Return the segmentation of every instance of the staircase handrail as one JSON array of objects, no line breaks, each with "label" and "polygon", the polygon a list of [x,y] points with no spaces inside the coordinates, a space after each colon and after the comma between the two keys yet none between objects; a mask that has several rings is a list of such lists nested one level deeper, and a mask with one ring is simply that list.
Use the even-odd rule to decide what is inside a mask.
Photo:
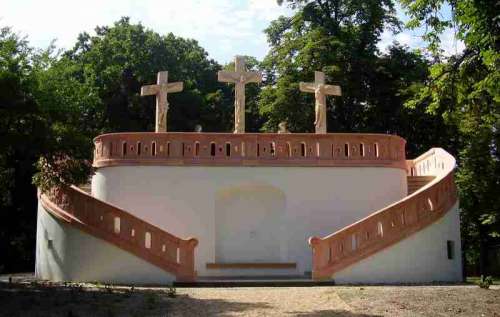
[{"label": "staircase handrail", "polygon": [[325,237],[310,237],[309,242],[313,252],[313,279],[328,279],[335,273],[396,243],[433,223],[444,215],[457,202],[457,195],[453,177],[453,172],[456,165],[454,157],[441,148],[433,148],[415,159],[407,161],[407,171],[410,176],[436,176],[433,180],[418,190],[400,200],[373,213],[368,216]]},{"label": "staircase handrail", "polygon": [[189,281],[194,280],[196,275],[194,267],[194,250],[199,241],[194,238],[182,239],[169,233],[164,230],[145,221],[120,208],[96,198],[75,186],[62,186],[53,189],[46,193],[40,193],[40,200],[45,210],[61,220],[89,234],[106,241],[145,260],[150,263],[176,276],[176,280]]}]

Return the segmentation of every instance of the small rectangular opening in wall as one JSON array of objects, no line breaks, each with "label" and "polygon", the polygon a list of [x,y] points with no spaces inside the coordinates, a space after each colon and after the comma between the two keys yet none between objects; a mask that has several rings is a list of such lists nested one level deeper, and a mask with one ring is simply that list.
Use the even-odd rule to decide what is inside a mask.
[{"label": "small rectangular opening in wall", "polygon": [[151,145],[151,154],[152,156],[156,156],[156,142],[153,141]]},{"label": "small rectangular opening in wall", "polygon": [[377,225],[377,234],[381,237],[383,237],[384,232],[383,231],[383,226],[382,222],[378,222]]},{"label": "small rectangular opening in wall", "polygon": [[185,155],[185,144],[183,141],[181,145],[182,145],[182,157],[186,156]]},{"label": "small rectangular opening in wall", "polygon": [[350,144],[346,143],[344,145],[344,155],[345,157],[349,157],[349,145]]},{"label": "small rectangular opening in wall", "polygon": [[274,156],[272,157],[276,156],[276,146],[275,142],[270,142],[270,152],[271,156]]},{"label": "small rectangular opening in wall", "polygon": [[150,249],[151,247],[151,234],[150,232],[146,232],[145,235],[145,248]]},{"label": "small rectangular opening in wall", "polygon": [[261,144],[257,143],[257,157],[261,156],[260,155],[260,145]]},{"label": "small rectangular opening in wall", "polygon": [[195,142],[195,156],[199,156],[200,143],[199,142]]},{"label": "small rectangular opening in wall", "polygon": [[225,147],[226,157],[230,157],[231,155],[231,143],[227,142],[225,145]]},{"label": "small rectangular opening in wall", "polygon": [[290,142],[287,142],[286,145],[286,152],[288,157],[291,157],[292,155],[292,151]]},{"label": "small rectangular opening in wall", "polygon": [[141,142],[137,142],[137,155],[141,155]]},{"label": "small rectangular opening in wall", "polygon": [[109,156],[111,157],[113,154],[113,144],[111,141],[109,144]]},{"label": "small rectangular opening in wall", "polygon": [[454,259],[455,248],[454,247],[454,241],[450,240],[447,240],[447,258],[450,260]]},{"label": "small rectangular opening in wall", "polygon": [[170,142],[167,142],[166,147],[166,155],[169,156],[170,156]]},{"label": "small rectangular opening in wall", "polygon": [[379,152],[378,143],[374,143],[374,151],[375,157],[379,158],[377,157],[379,157]]},{"label": "small rectangular opening in wall", "polygon": [[244,157],[245,157],[245,142],[241,142],[241,156]]},{"label": "small rectangular opening in wall", "polygon": [[122,145],[122,156],[125,156],[127,153],[127,142],[123,142]]},{"label": "small rectangular opening in wall", "polygon": [[302,157],[306,157],[306,146],[305,142],[302,142],[301,145],[301,155]]},{"label": "small rectangular opening in wall", "polygon": [[179,263],[180,263],[180,250],[177,246],[176,251],[176,262]]},{"label": "small rectangular opening in wall", "polygon": [[364,151],[364,144],[362,143],[360,143],[359,148],[360,156],[363,157],[365,156]]},{"label": "small rectangular opening in wall", "polygon": [[354,250],[352,251],[356,250],[357,246],[357,238],[355,234],[354,233],[351,237],[351,250]]},{"label": "small rectangular opening in wall", "polygon": [[114,232],[115,234],[119,234],[120,232],[120,218],[118,217],[114,217]]},{"label": "small rectangular opening in wall", "polygon": [[216,146],[214,142],[211,142],[210,147],[210,153],[213,158],[216,154]]}]

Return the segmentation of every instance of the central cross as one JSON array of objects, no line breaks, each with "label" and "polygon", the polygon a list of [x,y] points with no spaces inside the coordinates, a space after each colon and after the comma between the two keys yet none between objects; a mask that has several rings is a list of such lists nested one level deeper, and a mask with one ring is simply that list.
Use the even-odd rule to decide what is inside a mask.
[{"label": "central cross", "polygon": [[167,132],[167,115],[168,109],[169,104],[167,99],[167,95],[170,91],[170,93],[179,92],[183,90],[183,82],[178,82],[168,83],[168,71],[162,71],[157,74],[157,85],[147,85],[141,87],[141,96],[156,95],[156,115],[155,132]]},{"label": "central cross", "polygon": [[332,85],[325,84],[325,75],[323,72],[315,71],[315,81],[311,83],[300,82],[299,87],[301,91],[306,92],[314,93],[316,101],[315,104],[315,132],[319,134],[323,134],[327,133],[326,106],[326,95],[332,95],[341,96],[341,90],[340,86]]},{"label": "central cross", "polygon": [[235,72],[225,71],[218,71],[218,81],[222,82],[235,83],[235,112],[234,133],[245,133],[245,85],[248,83],[259,83],[262,79],[262,74],[259,72],[247,72],[245,66],[245,59],[241,56],[235,56]]}]

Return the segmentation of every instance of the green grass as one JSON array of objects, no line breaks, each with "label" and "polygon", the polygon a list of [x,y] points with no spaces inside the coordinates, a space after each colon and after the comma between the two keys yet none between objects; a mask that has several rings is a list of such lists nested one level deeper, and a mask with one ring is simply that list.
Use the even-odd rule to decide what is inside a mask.
[{"label": "green grass", "polygon": [[[479,283],[480,277],[478,276],[470,276],[466,278],[466,283],[471,284],[477,284],[478,281]],[[500,285],[500,277],[493,277],[493,285]]]}]

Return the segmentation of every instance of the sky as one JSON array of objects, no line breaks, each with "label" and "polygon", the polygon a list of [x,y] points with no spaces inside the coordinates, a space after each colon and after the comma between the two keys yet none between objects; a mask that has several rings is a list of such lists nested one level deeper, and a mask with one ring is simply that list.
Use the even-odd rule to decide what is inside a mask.
[{"label": "sky", "polygon": [[[291,15],[292,11],[285,6],[278,6],[275,0],[103,0],[87,0],[83,1],[63,0],[0,0],[0,26],[10,26],[15,31],[27,37],[33,47],[46,48],[55,38],[57,47],[66,49],[71,48],[82,31],[93,32],[95,26],[110,25],[123,16],[129,16],[132,22],[140,22],[145,26],[161,34],[172,32],[176,35],[197,40],[202,47],[206,49],[210,57],[221,63],[226,63],[232,60],[235,55],[250,55],[262,60],[269,48],[263,31],[271,21],[282,15]],[[414,48],[419,48],[425,46],[420,37],[422,30],[408,31],[395,35],[387,31],[381,37],[379,47],[383,52],[394,40]],[[454,40],[454,32],[449,30],[442,36],[443,48],[449,55],[463,50],[463,44]],[[407,19],[399,9],[398,14],[402,20]]]}]

